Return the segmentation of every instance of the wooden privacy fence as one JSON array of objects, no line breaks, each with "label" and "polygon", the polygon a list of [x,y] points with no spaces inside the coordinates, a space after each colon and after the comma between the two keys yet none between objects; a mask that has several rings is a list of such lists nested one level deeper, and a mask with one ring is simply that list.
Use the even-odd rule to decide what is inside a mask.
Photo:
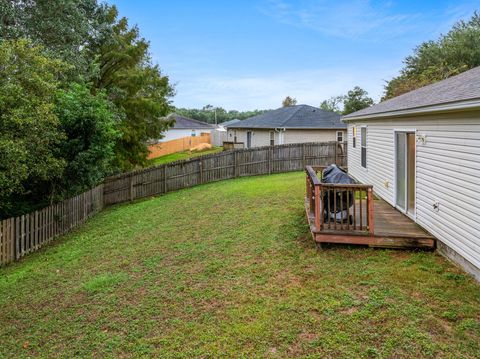
[{"label": "wooden privacy fence", "polygon": [[293,144],[227,151],[139,170],[107,178],[101,185],[74,197],[32,213],[0,221],[0,265],[4,265],[21,258],[25,255],[37,250],[57,237],[85,222],[85,220],[108,205],[130,201],[141,198],[157,195],[200,184],[244,176],[248,176],[304,170],[307,165],[324,166],[334,163],[346,166],[346,144],[334,142],[314,143]]},{"label": "wooden privacy fence", "polygon": [[104,204],[103,197],[103,184],[90,190],[59,203],[52,205],[41,210],[17,217],[6,219],[0,222],[0,265],[4,265],[19,259],[27,254],[37,250],[57,237],[85,222],[88,218],[102,209]]},{"label": "wooden privacy fence", "polygon": [[346,165],[345,144],[336,142],[328,142],[324,143],[306,143],[271,146],[240,150],[226,151],[219,153],[171,163],[131,172],[108,178],[104,181],[104,204],[107,205],[129,201],[194,186],[200,184],[239,177],[304,170],[306,165],[325,166],[334,163],[341,165]]},{"label": "wooden privacy fence", "polygon": [[211,137],[210,133],[201,133],[200,136],[188,136],[173,140],[162,142],[148,147],[149,152],[148,159],[151,159],[170,154],[174,153],[188,150],[203,143],[211,143]]}]

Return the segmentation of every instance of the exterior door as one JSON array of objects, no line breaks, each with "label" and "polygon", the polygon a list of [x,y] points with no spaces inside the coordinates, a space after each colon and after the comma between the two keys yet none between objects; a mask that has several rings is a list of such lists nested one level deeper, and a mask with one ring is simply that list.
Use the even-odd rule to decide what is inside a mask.
[{"label": "exterior door", "polygon": [[396,198],[396,207],[403,212],[413,217],[415,216],[415,150],[416,152],[415,136],[415,132],[395,132],[395,153],[396,157],[395,170],[396,176],[395,180]]},{"label": "exterior door", "polygon": [[252,137],[252,133],[251,131],[247,131],[247,148],[251,148]]}]

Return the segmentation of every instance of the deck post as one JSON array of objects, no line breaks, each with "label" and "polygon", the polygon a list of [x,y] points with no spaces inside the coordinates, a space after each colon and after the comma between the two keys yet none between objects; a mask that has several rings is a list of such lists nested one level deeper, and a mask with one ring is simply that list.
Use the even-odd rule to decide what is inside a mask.
[{"label": "deck post", "polygon": [[312,203],[312,193],[309,179],[308,172],[306,175],[306,199],[307,197],[310,212],[312,212],[313,209],[311,205]]},{"label": "deck post", "polygon": [[315,210],[315,226],[317,231],[321,230],[320,229],[320,189],[318,185],[316,185],[314,186],[315,196],[314,202]]},{"label": "deck post", "polygon": [[368,220],[369,232],[372,237],[374,234],[374,209],[373,196],[373,192],[372,188],[368,188],[367,192],[368,212]]}]

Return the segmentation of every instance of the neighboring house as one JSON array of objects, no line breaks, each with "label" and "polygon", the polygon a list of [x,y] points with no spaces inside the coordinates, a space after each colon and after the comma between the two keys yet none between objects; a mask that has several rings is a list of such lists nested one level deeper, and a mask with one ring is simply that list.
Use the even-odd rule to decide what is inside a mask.
[{"label": "neighboring house", "polygon": [[238,119],[233,119],[228,121],[218,124],[215,129],[212,133],[211,141],[213,146],[222,146],[224,142],[228,141],[227,140],[227,127],[235,123],[240,122],[240,120]]},{"label": "neighboring house", "polygon": [[437,245],[438,249],[480,280],[480,66],[461,74],[402,95],[343,117],[348,126],[348,170],[351,176],[364,183],[373,184],[375,193],[412,219],[438,239]]},{"label": "neighboring house", "polygon": [[188,118],[175,114],[168,115],[168,119],[174,119],[175,121],[174,125],[165,132],[163,138],[158,142],[165,142],[181,138],[192,136],[199,136],[203,133],[210,133],[215,130],[215,126],[208,124],[204,122]]},{"label": "neighboring house", "polygon": [[277,109],[252,117],[230,125],[227,128],[228,142],[242,143],[245,148],[283,144],[311,142],[338,141],[343,142],[345,139],[346,125],[339,120],[341,116],[336,113],[322,110],[318,108],[306,105],[297,105]]}]

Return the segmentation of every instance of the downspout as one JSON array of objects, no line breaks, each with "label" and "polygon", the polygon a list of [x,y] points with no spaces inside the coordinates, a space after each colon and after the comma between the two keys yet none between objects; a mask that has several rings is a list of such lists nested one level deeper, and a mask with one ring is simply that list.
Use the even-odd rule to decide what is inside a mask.
[{"label": "downspout", "polygon": [[[279,134],[279,145],[285,144],[283,143],[284,141],[284,132],[287,130],[284,128],[277,128],[273,129]],[[281,142],[280,140],[281,138]]]}]

